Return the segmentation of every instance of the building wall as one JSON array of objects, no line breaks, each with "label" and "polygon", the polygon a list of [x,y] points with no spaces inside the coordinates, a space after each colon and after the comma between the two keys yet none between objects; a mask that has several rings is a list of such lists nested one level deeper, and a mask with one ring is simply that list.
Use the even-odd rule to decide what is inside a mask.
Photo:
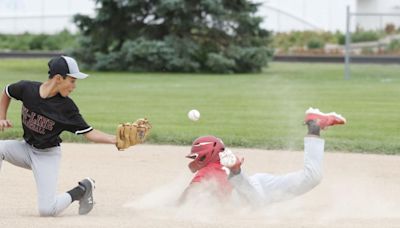
[{"label": "building wall", "polygon": [[62,30],[65,28],[72,31],[76,31],[76,28],[72,21],[73,15],[78,13],[85,14],[93,14],[94,10],[94,0],[65,0],[61,1],[57,0],[0,0],[0,33],[15,33],[17,34],[25,32],[36,33],[54,33]]},{"label": "building wall", "polygon": [[400,0],[357,0],[357,13],[381,13],[392,14],[396,14],[399,16],[355,16],[352,22],[356,23],[357,27],[367,30],[379,30],[384,29],[387,24],[392,23],[398,28],[400,27]]},{"label": "building wall", "polygon": [[[400,0],[253,0],[251,1],[263,3],[258,14],[264,18],[263,27],[276,32],[299,30],[319,30],[334,31],[338,30],[344,32],[346,27],[346,6],[349,5],[352,12],[379,12],[400,13]],[[79,13],[92,15],[94,12],[94,0],[0,0],[0,33],[20,33],[28,31],[34,33],[54,33],[66,28],[72,31],[76,31],[76,28],[72,21],[72,15]],[[353,30],[357,24],[367,29],[379,27],[387,23],[392,22],[400,27],[400,17],[384,17],[383,19],[369,17],[356,17],[352,22]]]},{"label": "building wall", "polygon": [[[313,30],[318,29],[328,31],[336,31],[338,30],[344,32],[346,28],[346,8],[348,5],[352,8],[356,8],[356,0],[261,0],[254,2],[264,2],[259,15],[265,17],[264,26],[269,29],[278,32],[301,30]],[[282,11],[281,13],[273,9],[278,9]]]}]

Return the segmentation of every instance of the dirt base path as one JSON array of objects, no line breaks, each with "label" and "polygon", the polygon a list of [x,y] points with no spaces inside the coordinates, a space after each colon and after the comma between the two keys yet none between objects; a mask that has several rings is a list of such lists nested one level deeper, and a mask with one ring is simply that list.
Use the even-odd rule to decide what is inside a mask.
[{"label": "dirt base path", "polygon": [[[4,162],[0,176],[0,227],[39,227],[43,228],[64,227],[172,227],[176,228],[183,227],[302,227],[400,227],[400,156],[391,156],[326,152],[324,160],[324,178],[321,184],[307,194],[292,200],[275,204],[260,210],[245,208],[229,208],[201,205],[178,208],[172,204],[190,181],[192,175],[187,167],[188,160],[184,158],[190,147],[153,145],[140,145],[123,152],[117,152],[112,145],[78,144],[67,144],[63,144],[63,152],[58,189],[62,192],[71,189],[80,179],[89,176],[96,180],[95,200],[97,205],[88,216],[77,216],[78,204],[74,203],[57,218],[38,218],[36,188],[31,171],[18,168]],[[302,169],[303,153],[290,151],[272,151],[234,148],[233,151],[245,157],[244,172],[250,175],[257,172],[268,172],[278,174]]]}]

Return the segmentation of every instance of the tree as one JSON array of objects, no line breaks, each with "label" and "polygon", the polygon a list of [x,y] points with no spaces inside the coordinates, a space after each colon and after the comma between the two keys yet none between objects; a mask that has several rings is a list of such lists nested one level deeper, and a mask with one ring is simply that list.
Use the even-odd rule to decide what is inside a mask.
[{"label": "tree", "polygon": [[270,33],[260,27],[262,19],[254,15],[259,5],[248,0],[96,0],[96,16],[92,18],[84,15],[75,15],[74,20],[80,31],[79,47],[73,50],[73,54],[84,63],[86,67],[98,70],[158,71],[181,72],[209,72],[224,73],[259,72],[266,64],[272,52],[268,49]]}]

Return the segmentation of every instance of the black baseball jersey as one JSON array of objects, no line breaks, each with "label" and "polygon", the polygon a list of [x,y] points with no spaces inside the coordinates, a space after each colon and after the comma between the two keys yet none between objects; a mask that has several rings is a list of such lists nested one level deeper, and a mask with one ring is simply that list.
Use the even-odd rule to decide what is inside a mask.
[{"label": "black baseball jersey", "polygon": [[40,97],[39,89],[42,83],[41,82],[27,81],[21,81],[16,83],[8,85],[5,91],[9,97],[22,101],[22,105],[21,116],[24,133],[23,137],[27,143],[39,149],[43,149],[56,146],[59,146],[62,141],[59,135],[65,130],[77,134],[82,134],[90,132],[93,128],[88,125],[80,114],[79,109],[70,97],[64,97],[59,94],[49,98],[44,98]]}]

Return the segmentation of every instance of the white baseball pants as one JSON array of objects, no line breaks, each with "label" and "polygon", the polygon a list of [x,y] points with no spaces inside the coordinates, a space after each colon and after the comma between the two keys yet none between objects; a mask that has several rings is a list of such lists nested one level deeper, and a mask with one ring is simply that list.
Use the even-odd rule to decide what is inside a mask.
[{"label": "white baseball pants", "polygon": [[319,184],[322,178],[322,165],[324,150],[324,140],[316,137],[304,137],[304,168],[301,170],[283,175],[274,175],[266,173],[259,173],[248,177],[242,174],[230,178],[230,180],[238,194],[246,199],[250,203],[256,206],[260,206],[279,201],[287,200],[305,193],[309,191]]}]

